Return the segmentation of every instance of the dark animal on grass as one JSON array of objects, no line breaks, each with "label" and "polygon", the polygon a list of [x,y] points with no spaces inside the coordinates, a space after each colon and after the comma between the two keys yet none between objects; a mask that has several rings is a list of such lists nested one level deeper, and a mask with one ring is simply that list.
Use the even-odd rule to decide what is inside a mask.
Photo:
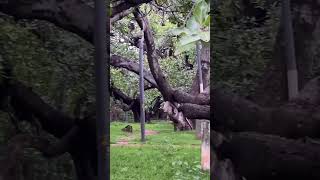
[{"label": "dark animal on grass", "polygon": [[127,125],[126,127],[122,129],[122,131],[127,132],[128,132],[132,133],[133,131],[133,129],[131,125]]}]

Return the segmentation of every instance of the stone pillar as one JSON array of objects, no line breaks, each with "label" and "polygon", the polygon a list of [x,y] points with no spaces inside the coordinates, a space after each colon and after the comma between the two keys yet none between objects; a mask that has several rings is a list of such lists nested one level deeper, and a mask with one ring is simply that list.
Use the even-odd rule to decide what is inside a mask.
[{"label": "stone pillar", "polygon": [[196,129],[195,127],[196,131],[196,135],[197,139],[200,139],[201,141],[203,133],[203,129],[202,122],[205,121],[207,120],[205,120],[197,119],[196,122]]},{"label": "stone pillar", "polygon": [[201,122],[201,128],[202,132],[199,134],[203,135],[201,137],[202,142],[201,147],[201,169],[205,171],[210,170],[210,121],[206,120]]}]

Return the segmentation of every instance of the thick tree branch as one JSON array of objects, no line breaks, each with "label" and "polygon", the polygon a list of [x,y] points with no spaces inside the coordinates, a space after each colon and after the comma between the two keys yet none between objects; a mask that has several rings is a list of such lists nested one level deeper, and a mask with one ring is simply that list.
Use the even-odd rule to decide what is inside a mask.
[{"label": "thick tree branch", "polygon": [[23,165],[23,153],[25,148],[34,148],[43,153],[47,157],[51,157],[58,156],[68,151],[72,145],[70,140],[75,138],[78,131],[77,128],[73,128],[64,138],[56,144],[51,144],[50,141],[44,138],[30,135],[26,134],[19,134],[10,139],[8,146],[8,154],[4,160],[0,161],[0,178],[7,179],[13,175],[12,173],[17,173],[12,169],[17,169],[22,162]]},{"label": "thick tree branch", "polygon": [[201,105],[209,105],[210,103],[210,97],[208,95],[202,94],[192,95],[179,90],[175,90],[173,94],[176,101],[180,103],[189,103]]},{"label": "thick tree branch", "polygon": [[55,109],[43,101],[37,94],[33,92],[31,88],[28,87],[17,81],[13,81],[10,85],[9,90],[11,98],[11,101],[13,108],[18,108],[15,110],[31,113],[38,119],[43,129],[50,133],[59,138],[63,136],[73,127],[74,121],[72,118]]},{"label": "thick tree branch", "polygon": [[110,22],[112,23],[120,20],[134,11],[133,10],[132,8],[130,9],[128,9],[112,16],[110,18]]},{"label": "thick tree branch", "polygon": [[[0,1],[0,11],[6,14],[14,16],[17,19],[34,19],[45,20],[49,22],[53,23],[57,26],[69,31],[75,33],[81,37],[92,43],[93,41],[94,9],[80,0],[66,0],[62,1],[56,0],[45,0],[41,1],[33,0],[28,1],[12,0],[6,1]],[[115,7],[111,8],[113,20],[111,23],[116,20],[121,19],[120,17],[128,14],[127,10],[131,8],[139,5],[143,3],[147,3],[152,0],[133,0],[129,2],[124,2]]]},{"label": "thick tree branch", "polygon": [[[139,74],[139,64],[135,62],[129,60],[129,59],[116,55],[112,55],[110,60],[110,65],[112,65],[114,67],[120,68],[124,68],[137,74]],[[147,80],[152,86],[153,87],[157,87],[157,84],[152,75],[149,71],[145,70],[144,71],[144,76],[145,80]]]},{"label": "thick tree branch", "polygon": [[130,97],[125,94],[119,89],[113,86],[110,86],[110,89],[112,93],[112,95],[114,98],[119,100],[128,105],[133,104],[131,103],[135,100],[134,99]]},{"label": "thick tree branch", "polygon": [[182,104],[178,109],[178,110],[183,112],[184,115],[190,119],[210,119],[210,107],[205,105],[200,105],[188,103],[184,103],[186,104]]},{"label": "thick tree branch", "polygon": [[47,148],[43,153],[46,157],[54,157],[59,156],[71,150],[74,144],[74,142],[78,137],[80,132],[80,128],[78,126],[74,126],[68,133],[55,144],[52,144],[49,146]]},{"label": "thick tree branch", "polygon": [[139,6],[140,4],[147,3],[151,2],[153,0],[128,0],[130,1],[125,1],[112,8],[112,13],[111,17],[113,17],[133,7]]},{"label": "thick tree branch", "polygon": [[242,132],[244,133],[233,133],[228,140],[224,141],[217,149],[217,154],[220,160],[227,158],[231,159],[235,167],[236,172],[248,179],[270,180],[271,179],[287,179],[296,180],[305,179],[316,180],[320,178],[320,142],[310,139],[306,139],[305,142],[286,139],[277,136],[265,135],[254,133]]},{"label": "thick tree branch", "polygon": [[0,1],[0,11],[9,15],[11,15],[18,19],[36,19],[45,20],[53,23],[57,26],[77,34],[88,41],[93,42],[93,35],[93,8],[87,5],[79,0],[67,0],[63,1],[53,0],[47,0],[41,1],[33,0],[27,1],[13,0],[8,1]]},{"label": "thick tree branch", "polygon": [[318,106],[304,107],[303,104],[289,104],[275,108],[265,108],[245,99],[224,90],[218,89],[213,90],[214,106],[214,118],[215,128],[222,130],[241,131],[254,131],[262,133],[273,134],[291,138],[295,138],[307,136],[312,137],[320,137],[320,111],[318,110]]}]

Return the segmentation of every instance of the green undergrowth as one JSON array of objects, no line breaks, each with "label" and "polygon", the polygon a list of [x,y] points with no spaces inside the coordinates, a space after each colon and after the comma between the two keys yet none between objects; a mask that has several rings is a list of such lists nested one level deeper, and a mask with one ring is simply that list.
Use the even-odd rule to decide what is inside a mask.
[{"label": "green undergrowth", "polygon": [[[140,124],[136,123],[129,123],[115,122],[111,123],[111,144],[115,144],[120,140],[127,139],[129,145],[119,146],[111,145],[111,179],[114,180],[177,180],[209,180],[209,172],[202,172],[200,168],[200,140],[196,139],[194,131],[184,132],[174,132],[172,124],[166,121],[155,121],[149,124],[146,124],[146,130],[156,131],[156,134],[148,135],[144,144],[140,143]],[[133,128],[133,133],[127,133],[120,130],[130,124]]]}]

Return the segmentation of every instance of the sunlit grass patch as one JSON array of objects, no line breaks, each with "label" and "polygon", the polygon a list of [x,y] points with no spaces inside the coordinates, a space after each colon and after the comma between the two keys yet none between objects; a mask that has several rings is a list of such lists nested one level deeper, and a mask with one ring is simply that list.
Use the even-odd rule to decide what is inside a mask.
[{"label": "sunlit grass patch", "polygon": [[[117,122],[111,124],[111,142],[116,143],[118,139],[128,138],[129,144],[128,146],[111,146],[111,179],[114,180],[163,180],[196,180],[198,179],[209,180],[209,172],[202,172],[200,168],[200,140],[196,139],[195,133],[194,131],[182,132],[174,132],[172,124],[168,122],[154,122],[146,125],[147,130],[157,131],[157,134],[147,136],[146,144],[142,144],[140,141],[140,123],[123,123]],[[133,133],[127,133],[120,130],[130,124],[133,128]]]}]

